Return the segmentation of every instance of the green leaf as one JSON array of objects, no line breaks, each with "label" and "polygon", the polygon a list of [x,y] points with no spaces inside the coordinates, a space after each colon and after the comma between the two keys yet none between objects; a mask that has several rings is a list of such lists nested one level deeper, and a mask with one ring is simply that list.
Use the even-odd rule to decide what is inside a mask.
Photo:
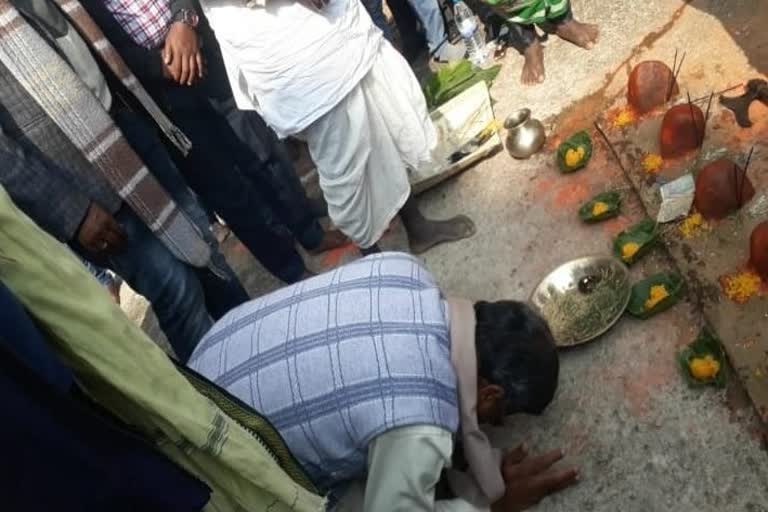
[{"label": "green leaf", "polygon": [[[658,232],[656,223],[650,219],[644,219],[644,220],[630,227],[618,234],[614,242],[613,249],[614,255],[626,264],[631,265],[637,261],[652,248],[658,238]],[[639,248],[637,252],[628,258],[623,258],[622,248],[624,245],[631,242],[638,244]]]},{"label": "green leaf", "polygon": [[[605,192],[595,196],[579,208],[578,214],[582,221],[589,223],[594,223],[614,217],[618,215],[620,211],[621,201],[621,195],[617,192]],[[598,215],[593,215],[593,206],[600,201],[608,206],[608,210]]]},{"label": "green leaf", "polygon": [[[586,131],[580,131],[570,137],[559,145],[556,155],[559,168],[563,173],[568,173],[576,171],[586,166],[591,157],[593,148],[591,139],[589,135]],[[565,156],[570,149],[576,150],[579,148],[584,148],[584,154],[581,160],[574,166],[567,166]]]},{"label": "green leaf", "polygon": [[[727,382],[726,357],[720,341],[714,333],[709,327],[704,327],[698,337],[690,344],[678,353],[677,360],[682,374],[691,387],[700,387],[712,385],[723,388]],[[710,354],[720,365],[720,369],[714,378],[704,381],[694,378],[690,371],[689,364],[692,359],[696,357],[703,357]]]},{"label": "green leaf", "polygon": [[[679,274],[671,272],[665,272],[656,274],[633,285],[627,310],[631,314],[636,317],[643,319],[647,319],[672,307],[678,302],[685,288],[685,283],[683,279]],[[669,295],[660,301],[650,309],[646,309],[645,304],[650,297],[651,287],[660,285],[663,285]]]},{"label": "green leaf", "polygon": [[453,64],[445,66],[429,77],[423,86],[423,90],[428,106],[431,110],[452,99],[479,82],[484,81],[490,86],[502,67],[498,65],[485,69],[473,67],[469,60],[464,59]]}]

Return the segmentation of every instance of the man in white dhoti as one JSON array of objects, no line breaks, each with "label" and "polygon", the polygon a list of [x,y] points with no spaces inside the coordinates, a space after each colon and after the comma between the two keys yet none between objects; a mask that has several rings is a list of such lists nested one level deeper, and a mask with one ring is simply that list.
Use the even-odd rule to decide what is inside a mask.
[{"label": "man in white dhoti", "polygon": [[358,0],[305,0],[251,0],[246,7],[245,0],[202,0],[202,6],[219,41],[237,102],[241,109],[258,110],[281,138],[292,136],[306,141],[319,173],[320,182],[333,223],[366,253],[378,251],[377,242],[400,211],[414,252],[418,254],[441,242],[458,240],[474,235],[474,223],[463,215],[444,221],[431,221],[423,217],[412,198],[407,171],[430,159],[430,153],[436,144],[436,131],[429,117],[421,89],[408,64],[384,38]]}]

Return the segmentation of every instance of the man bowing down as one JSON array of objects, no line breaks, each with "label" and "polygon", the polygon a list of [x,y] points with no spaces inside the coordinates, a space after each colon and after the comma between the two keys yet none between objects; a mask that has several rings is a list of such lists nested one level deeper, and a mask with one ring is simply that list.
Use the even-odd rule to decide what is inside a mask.
[{"label": "man bowing down", "polygon": [[[500,422],[505,415],[515,413],[540,414],[553,398],[557,386],[559,365],[553,338],[544,321],[529,308],[519,302],[476,303],[445,298],[429,272],[412,255],[385,253],[371,256],[265,296],[234,309],[211,329],[190,359],[189,366],[264,414],[280,432],[290,450],[318,487],[335,497],[347,493],[351,483],[365,479],[363,506],[349,507],[349,499],[342,500],[344,509],[359,512],[481,512],[518,512],[577,480],[576,469],[550,467],[564,455],[559,450],[540,456],[528,456],[521,447],[503,456],[491,446],[479,424]],[[456,499],[438,499],[435,490],[444,470],[454,467],[447,475]],[[468,468],[453,462],[454,446],[459,444]]]},{"label": "man bowing down", "polygon": [[429,221],[422,216],[412,199],[407,170],[429,160],[437,139],[420,87],[408,64],[383,36],[358,0],[250,0],[207,0],[203,0],[202,5],[219,42],[237,103],[241,109],[258,110],[281,138],[292,136],[306,141],[319,173],[320,182],[333,223],[365,252],[377,252],[376,244],[400,210],[414,252],[419,253],[438,243],[468,237],[474,233],[474,224],[462,215],[446,221]]}]

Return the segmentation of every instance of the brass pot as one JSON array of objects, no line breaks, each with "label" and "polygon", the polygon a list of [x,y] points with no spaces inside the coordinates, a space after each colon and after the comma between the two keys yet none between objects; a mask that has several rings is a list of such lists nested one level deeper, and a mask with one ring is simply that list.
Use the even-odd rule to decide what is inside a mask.
[{"label": "brass pot", "polygon": [[546,138],[544,125],[540,121],[531,117],[531,111],[526,107],[515,112],[506,118],[504,126],[508,131],[506,143],[507,151],[515,158],[522,159],[526,159],[540,150],[544,143]]}]

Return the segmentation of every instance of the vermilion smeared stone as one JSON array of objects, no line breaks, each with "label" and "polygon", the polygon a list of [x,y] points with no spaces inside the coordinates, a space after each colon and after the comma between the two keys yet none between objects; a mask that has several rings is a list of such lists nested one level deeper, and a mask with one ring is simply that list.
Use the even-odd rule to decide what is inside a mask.
[{"label": "vermilion smeared stone", "polygon": [[706,219],[722,219],[741,208],[745,204],[752,199],[755,193],[754,187],[750,179],[745,175],[743,170],[730,160],[726,159],[719,159],[703,167],[696,176],[696,187],[694,199],[694,204],[697,211]]},{"label": "vermilion smeared stone", "polygon": [[[660,61],[643,61],[634,67],[629,77],[627,98],[630,105],[636,113],[642,115],[665,104],[670,99],[666,96],[674,97],[678,94],[679,90],[672,71],[667,65]],[[672,84],[672,88],[670,92],[670,84]]]},{"label": "vermilion smeared stone", "polygon": [[676,105],[669,109],[665,115],[662,124],[660,136],[660,150],[663,158],[676,158],[700,147],[703,141],[704,131],[704,114],[698,106],[686,104]]}]

